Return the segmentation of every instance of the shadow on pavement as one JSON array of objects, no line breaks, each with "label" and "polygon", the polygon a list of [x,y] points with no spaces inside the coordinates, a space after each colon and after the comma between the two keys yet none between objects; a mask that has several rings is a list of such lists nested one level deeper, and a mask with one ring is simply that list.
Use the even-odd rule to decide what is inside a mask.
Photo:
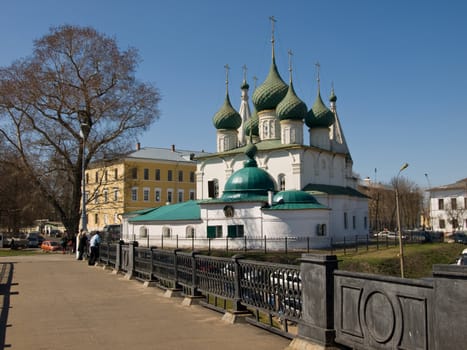
[{"label": "shadow on pavement", "polygon": [[18,293],[16,292],[11,292],[12,280],[13,278],[14,264],[10,262],[5,263],[0,263],[0,299],[1,297],[0,305],[1,309],[0,318],[0,349],[10,348],[12,344],[5,344],[6,328],[10,326],[7,323],[10,306],[10,295]]}]

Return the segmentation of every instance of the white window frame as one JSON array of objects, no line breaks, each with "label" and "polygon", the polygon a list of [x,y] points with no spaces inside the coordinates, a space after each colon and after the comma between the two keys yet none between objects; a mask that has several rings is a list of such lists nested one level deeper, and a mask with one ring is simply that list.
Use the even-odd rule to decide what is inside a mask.
[{"label": "white window frame", "polygon": [[131,200],[134,201],[138,201],[138,187],[132,187],[131,190]]},{"label": "white window frame", "polygon": [[150,188],[146,187],[145,187],[143,189],[143,201],[145,202],[149,202],[150,194]]}]

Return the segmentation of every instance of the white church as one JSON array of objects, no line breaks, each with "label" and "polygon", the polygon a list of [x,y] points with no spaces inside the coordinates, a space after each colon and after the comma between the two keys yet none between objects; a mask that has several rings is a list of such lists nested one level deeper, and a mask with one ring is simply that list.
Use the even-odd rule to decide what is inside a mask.
[{"label": "white church", "polygon": [[244,73],[240,107],[238,111],[234,109],[230,101],[228,86],[228,66],[227,71],[225,102],[213,118],[216,134],[217,152],[197,158],[197,200],[168,205],[138,213],[124,214],[123,227],[123,240],[137,240],[141,244],[186,247],[193,245],[193,241],[213,247],[224,247],[227,238],[230,247],[241,246],[248,240],[262,242],[264,238],[274,241],[286,238],[296,247],[308,245],[312,248],[328,247],[332,240],[339,241],[346,237],[369,234],[368,198],[357,190],[357,180],[352,171],[353,163],[338,116],[336,105],[337,98],[333,90],[329,99],[330,105],[326,106],[321,97],[318,71],[318,87],[316,99],[310,109],[295,93],[292,78],[292,69],[289,63],[289,84],[285,83],[278,71],[275,60],[273,31],[272,40],[272,60],[269,72],[264,82],[255,89],[252,98],[254,108],[252,114],[249,102],[249,87]]}]

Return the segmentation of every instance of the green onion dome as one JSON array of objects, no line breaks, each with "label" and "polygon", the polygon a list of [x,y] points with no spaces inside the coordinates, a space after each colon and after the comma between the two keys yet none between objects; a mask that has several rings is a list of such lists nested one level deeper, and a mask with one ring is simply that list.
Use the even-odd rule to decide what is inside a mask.
[{"label": "green onion dome", "polygon": [[259,136],[259,119],[255,110],[252,115],[245,123],[244,129],[246,134],[244,135],[249,136],[251,132],[252,137],[253,136]]},{"label": "green onion dome", "polygon": [[254,159],[250,159],[245,162],[244,168],[240,169],[230,176],[225,185],[224,191],[221,199],[246,199],[261,196],[267,196],[269,191],[274,191],[275,189],[274,179],[264,170],[257,167],[257,163]]},{"label": "green onion dome", "polygon": [[305,120],[306,125],[310,128],[323,127],[330,127],[334,123],[335,119],[333,112],[327,108],[323,102],[319,91],[315,102],[313,106],[308,113]]},{"label": "green onion dome", "polygon": [[249,85],[246,81],[245,78],[242,83],[241,87],[242,91],[244,89],[249,89]]},{"label": "green onion dome", "polygon": [[228,94],[226,94],[225,100],[223,105],[218,112],[214,115],[213,119],[213,123],[216,129],[227,129],[234,130],[239,128],[242,122],[241,116],[232,106]]},{"label": "green onion dome", "polygon": [[337,97],[334,92],[334,89],[332,89],[331,94],[329,98],[330,103],[331,102],[335,102],[337,101]]},{"label": "green onion dome", "polygon": [[257,149],[256,145],[251,143],[246,147],[245,154],[250,158],[244,162],[244,168],[241,169],[233,173],[227,181],[225,185],[223,194],[221,199],[225,200],[234,199],[238,200],[256,198],[259,196],[267,196],[269,191],[275,191],[275,183],[271,175],[264,170],[257,167],[257,163],[254,159]]},{"label": "green onion dome", "polygon": [[308,193],[303,191],[297,190],[289,190],[287,191],[281,191],[274,195],[273,199],[273,203],[288,204],[308,203],[315,204],[319,204],[315,197]]},{"label": "green onion dome", "polygon": [[305,118],[307,113],[307,106],[303,101],[299,99],[294,90],[292,82],[291,82],[288,89],[287,93],[283,100],[277,105],[276,111],[277,117],[281,120],[301,120]]},{"label": "green onion dome", "polygon": [[259,112],[264,110],[275,109],[278,104],[282,101],[286,94],[288,88],[287,84],[283,81],[278,72],[274,58],[269,72],[269,73],[265,81],[255,91],[252,98],[252,101],[255,106],[256,110]]}]

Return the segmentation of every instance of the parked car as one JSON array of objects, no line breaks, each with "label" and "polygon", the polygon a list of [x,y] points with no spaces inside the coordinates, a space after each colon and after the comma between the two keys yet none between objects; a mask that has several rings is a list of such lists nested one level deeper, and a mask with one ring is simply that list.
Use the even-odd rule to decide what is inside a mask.
[{"label": "parked car", "polygon": [[464,232],[457,232],[452,235],[452,238],[456,244],[457,243],[467,244],[467,234]]},{"label": "parked car", "polygon": [[[388,238],[389,239],[399,239],[399,234],[394,232],[390,232],[390,234],[389,232],[387,236]],[[402,239],[406,239],[406,236],[404,235],[402,235]]]},{"label": "parked car", "polygon": [[37,237],[31,236],[33,237],[29,237],[27,238],[28,240],[28,247],[31,248],[38,248],[39,246],[39,242]]},{"label": "parked car", "polygon": [[383,238],[390,236],[395,235],[395,233],[391,231],[386,230],[382,230],[384,231],[381,231],[375,234],[375,237],[385,237]]},{"label": "parked car", "polygon": [[36,248],[40,247],[39,240],[39,233],[37,232],[31,232],[27,234],[26,237],[28,241],[28,247],[31,248]]},{"label": "parked car", "polygon": [[43,236],[39,234],[37,238],[38,238],[38,246],[40,247],[44,241],[45,240],[44,236]]},{"label": "parked car", "polygon": [[291,295],[299,294],[301,290],[301,278],[299,272],[285,271],[276,271],[271,274],[270,278],[270,282],[272,286],[273,286],[278,290],[286,294],[293,294]]},{"label": "parked car", "polygon": [[16,233],[9,237],[5,238],[4,243],[4,247],[9,247],[12,249],[24,248],[28,248],[29,244],[29,242],[24,234],[20,233]]},{"label": "parked car", "polygon": [[54,241],[49,241],[47,240],[43,242],[41,246],[41,249],[45,251],[58,251],[62,249],[62,248],[58,242]]}]

